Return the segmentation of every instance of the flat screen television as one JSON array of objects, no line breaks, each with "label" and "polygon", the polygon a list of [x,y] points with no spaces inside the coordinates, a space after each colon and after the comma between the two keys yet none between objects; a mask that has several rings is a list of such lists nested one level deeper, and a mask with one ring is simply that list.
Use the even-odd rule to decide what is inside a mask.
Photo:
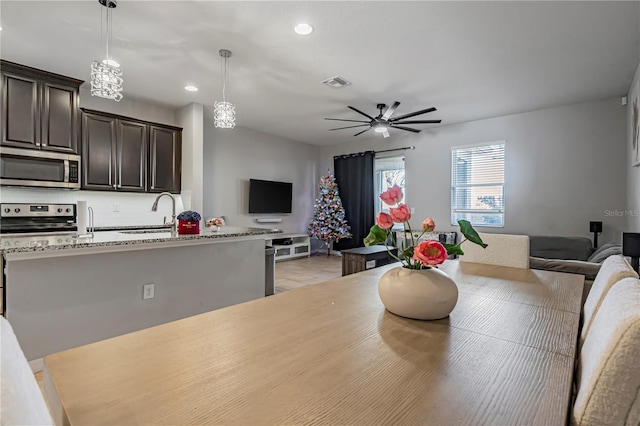
[{"label": "flat screen television", "polygon": [[259,214],[270,213],[292,213],[292,183],[250,179],[249,196],[249,213],[255,213]]}]

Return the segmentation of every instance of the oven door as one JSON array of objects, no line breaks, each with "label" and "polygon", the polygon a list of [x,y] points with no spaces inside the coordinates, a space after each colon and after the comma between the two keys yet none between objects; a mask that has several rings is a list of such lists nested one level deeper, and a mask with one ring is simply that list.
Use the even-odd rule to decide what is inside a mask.
[{"label": "oven door", "polygon": [[43,151],[1,147],[0,152],[0,186],[21,186],[55,188],[80,189],[79,175],[80,157],[81,156]]}]

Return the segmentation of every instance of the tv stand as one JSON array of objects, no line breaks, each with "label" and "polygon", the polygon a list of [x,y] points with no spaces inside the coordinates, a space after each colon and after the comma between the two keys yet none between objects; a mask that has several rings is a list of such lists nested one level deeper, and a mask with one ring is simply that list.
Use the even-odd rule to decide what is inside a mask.
[{"label": "tv stand", "polygon": [[[281,261],[310,256],[310,237],[306,234],[278,234],[277,238],[266,240],[266,244],[272,246],[276,249],[275,258],[276,262]],[[273,244],[273,239],[292,239],[292,244],[283,245]]]}]

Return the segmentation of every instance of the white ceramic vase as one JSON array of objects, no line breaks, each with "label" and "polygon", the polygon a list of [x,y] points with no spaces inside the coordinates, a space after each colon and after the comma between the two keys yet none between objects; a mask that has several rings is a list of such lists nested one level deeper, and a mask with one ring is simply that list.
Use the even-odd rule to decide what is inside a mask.
[{"label": "white ceramic vase", "polygon": [[454,281],[444,272],[436,268],[414,270],[401,267],[396,267],[386,272],[381,278],[378,285],[379,294],[382,301],[387,310],[399,316],[415,319],[426,320],[433,320],[447,317],[456,305],[458,297],[458,290]]}]

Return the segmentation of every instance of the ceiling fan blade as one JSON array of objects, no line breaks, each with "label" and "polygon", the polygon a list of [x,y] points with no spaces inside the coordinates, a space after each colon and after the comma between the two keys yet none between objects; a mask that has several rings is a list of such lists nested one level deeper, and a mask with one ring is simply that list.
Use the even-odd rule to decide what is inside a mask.
[{"label": "ceiling fan blade", "polygon": [[360,127],[369,126],[369,124],[361,124],[363,125],[358,125],[342,127],[338,128],[328,129],[331,130],[336,130],[347,129],[351,128]]},{"label": "ceiling fan blade", "polygon": [[407,127],[393,125],[393,128],[398,129],[399,129],[416,133],[419,133],[421,130],[411,128]]},{"label": "ceiling fan blade", "polygon": [[354,111],[360,114],[365,116],[371,120],[374,120],[374,118],[367,114],[351,106],[349,106],[347,107]]},{"label": "ceiling fan blade", "polygon": [[386,131],[382,132],[384,138],[388,138],[390,135],[388,131],[389,130],[384,130]]},{"label": "ceiling fan blade", "polygon": [[388,120],[393,122],[402,120],[406,118],[408,118],[427,113],[438,110],[434,106],[430,108],[426,109],[407,114],[397,117],[393,119]]},{"label": "ceiling fan blade", "polygon": [[393,105],[387,108],[387,109],[381,118],[385,120],[388,120],[395,111],[400,104],[400,102],[396,101],[395,101]]},{"label": "ceiling fan blade", "polygon": [[369,128],[362,131],[358,133],[357,133],[354,135],[352,136],[357,136],[361,134],[370,130],[371,128],[370,126]]},{"label": "ceiling fan blade", "polygon": [[359,120],[340,119],[330,118],[323,118],[326,120],[338,121],[353,122],[365,123],[369,123],[369,121]]},{"label": "ceiling fan blade", "polygon": [[406,121],[398,122],[394,121],[394,124],[428,124],[441,123],[442,120],[416,120],[412,121]]}]

